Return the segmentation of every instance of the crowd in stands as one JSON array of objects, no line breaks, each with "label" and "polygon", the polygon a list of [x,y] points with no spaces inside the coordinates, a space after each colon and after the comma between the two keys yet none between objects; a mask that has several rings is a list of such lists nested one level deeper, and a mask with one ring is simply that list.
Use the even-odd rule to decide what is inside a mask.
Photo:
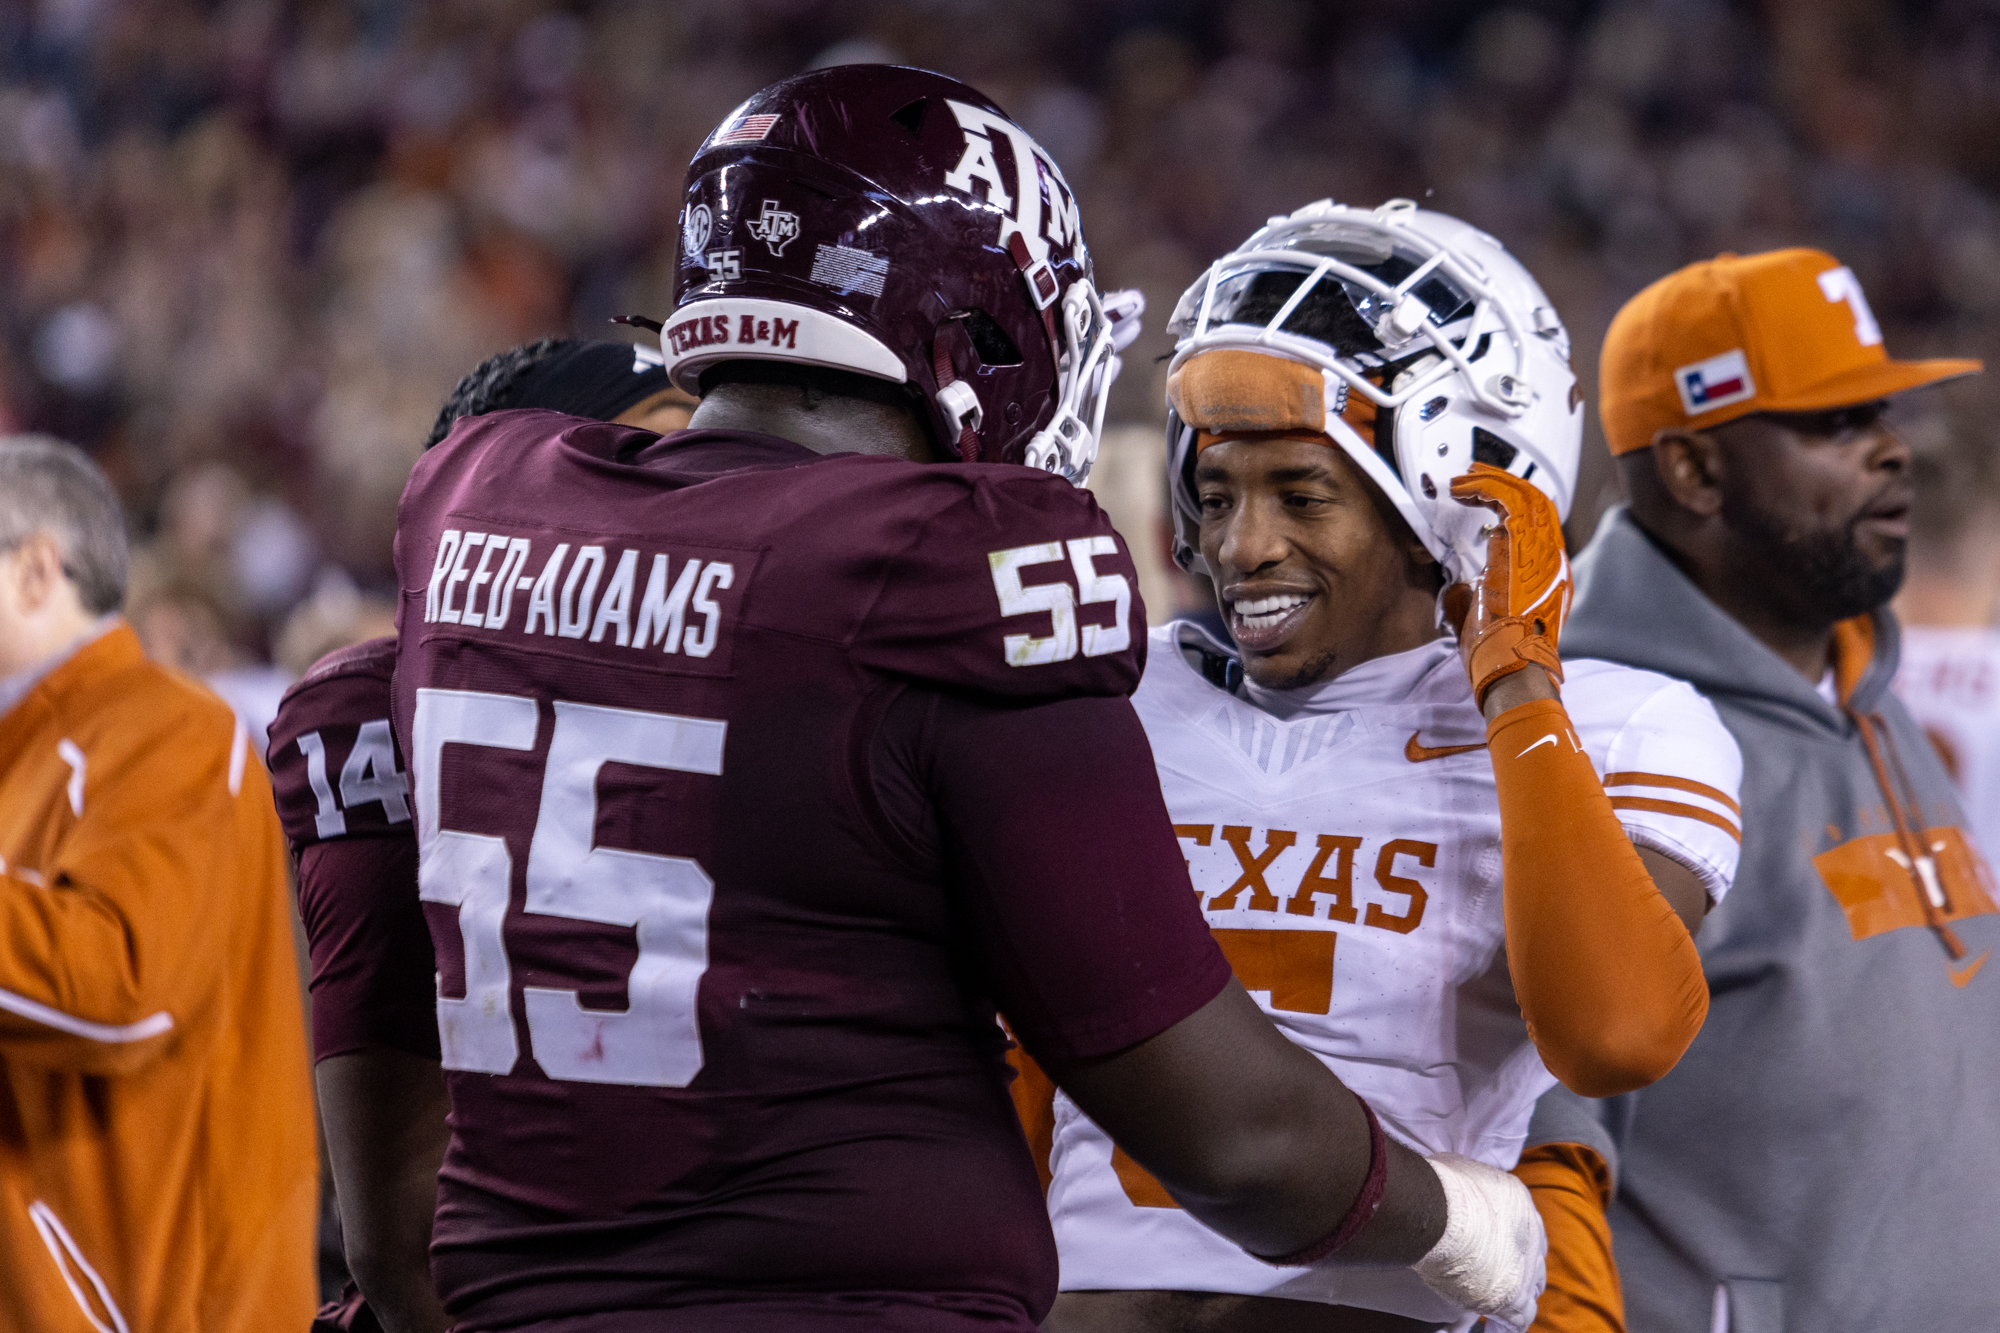
[{"label": "crowd in stands", "polygon": [[[1540,276],[1569,324],[1587,391],[1608,318],[1638,288],[1683,263],[1723,251],[1819,244],[1856,269],[1897,356],[2000,355],[2000,8],[1986,0],[1822,0],[1316,4],[1301,0],[675,0],[435,0],[38,0],[0,7],[0,430],[43,429],[84,444],[112,475],[138,531],[131,616],[157,654],[230,686],[249,711],[325,648],[386,624],[395,500],[443,394],[485,354],[546,333],[613,337],[610,315],[669,312],[682,170],[695,147],[734,104],[764,83],[813,64],[888,59],[938,68],[987,90],[1031,127],[1076,186],[1103,287],[1142,287],[1153,312],[1112,404],[1117,421],[1152,427],[1162,415],[1164,318],[1186,282],[1265,217],[1324,195],[1362,204],[1405,195],[1485,226]],[[1940,394],[1914,436],[1990,447],[1998,379],[1986,375]],[[1571,536],[1579,541],[1612,495],[1609,462],[1591,446]]]}]

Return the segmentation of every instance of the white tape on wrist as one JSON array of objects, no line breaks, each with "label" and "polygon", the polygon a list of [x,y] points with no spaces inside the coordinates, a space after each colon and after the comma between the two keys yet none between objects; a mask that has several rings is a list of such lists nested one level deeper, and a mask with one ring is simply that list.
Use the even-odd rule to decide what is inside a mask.
[{"label": "white tape on wrist", "polygon": [[1447,1200],[1447,1223],[1441,1239],[1412,1267],[1425,1284],[1438,1294],[1483,1315],[1507,1333],[1522,1333],[1533,1323],[1537,1300],[1545,1285],[1546,1234],[1528,1188],[1514,1175],[1457,1154],[1440,1154],[1426,1159],[1438,1176]]}]

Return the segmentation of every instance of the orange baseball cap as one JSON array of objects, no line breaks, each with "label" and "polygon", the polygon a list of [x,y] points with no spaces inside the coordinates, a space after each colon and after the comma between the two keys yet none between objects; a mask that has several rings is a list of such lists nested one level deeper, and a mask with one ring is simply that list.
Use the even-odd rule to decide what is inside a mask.
[{"label": "orange baseball cap", "polygon": [[1743,256],[1728,253],[1690,265],[1648,286],[1618,311],[1606,335],[1600,362],[1600,415],[1610,449],[1614,456],[1647,447],[1662,427],[1707,428],[1759,411],[1806,412],[1859,404],[1984,369],[1978,360],[1946,359],[1909,362],[1891,360],[1859,283],[1852,271],[1821,250],[1796,248]]}]

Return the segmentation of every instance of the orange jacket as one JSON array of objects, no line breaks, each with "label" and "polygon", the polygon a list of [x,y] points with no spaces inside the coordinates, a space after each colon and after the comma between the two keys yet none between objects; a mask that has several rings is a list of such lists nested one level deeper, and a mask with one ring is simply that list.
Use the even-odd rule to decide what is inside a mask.
[{"label": "orange jacket", "polygon": [[121,624],[61,664],[0,718],[0,1330],[16,1333],[256,1333],[305,1328],[312,1314],[318,1163],[281,835],[266,776],[227,706],[144,658],[133,632]]}]

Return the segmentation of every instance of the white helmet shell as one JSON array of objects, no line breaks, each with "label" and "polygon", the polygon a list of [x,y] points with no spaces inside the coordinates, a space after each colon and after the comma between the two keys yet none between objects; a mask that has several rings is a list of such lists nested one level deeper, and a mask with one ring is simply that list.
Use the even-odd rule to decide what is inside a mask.
[{"label": "white helmet shell", "polygon": [[[1484,571],[1490,512],[1453,501],[1449,484],[1477,461],[1502,467],[1543,489],[1567,517],[1579,470],[1583,417],[1567,332],[1535,278],[1492,237],[1457,219],[1399,199],[1368,210],[1320,200],[1269,223],[1210,267],[1183,295],[1167,327],[1177,342],[1169,373],[1200,353],[1225,348],[1281,357],[1320,369],[1325,384],[1326,432],[1377,485],[1454,582],[1469,582]],[[1197,544],[1200,512],[1192,487],[1194,430],[1170,415],[1168,440],[1177,563],[1193,572],[1207,573]],[[1373,446],[1339,415],[1353,392],[1377,406]]]}]

